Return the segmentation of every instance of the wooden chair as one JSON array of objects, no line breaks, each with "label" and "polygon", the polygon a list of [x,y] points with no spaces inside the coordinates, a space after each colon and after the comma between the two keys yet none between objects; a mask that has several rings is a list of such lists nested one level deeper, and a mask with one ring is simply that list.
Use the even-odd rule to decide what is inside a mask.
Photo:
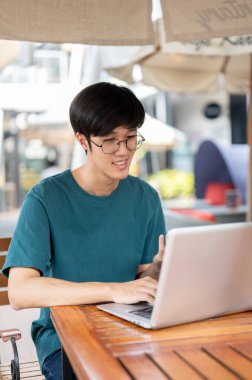
[{"label": "wooden chair", "polygon": [[[5,342],[10,342],[12,346],[14,359],[12,360],[10,364],[0,363],[0,380],[9,380],[32,379],[36,380],[41,379],[45,379],[41,373],[38,361],[33,360],[20,362],[19,359],[16,341],[21,339],[21,334],[20,330],[16,328],[11,328],[13,329],[0,330],[0,338]],[[7,288],[7,279],[0,272],[0,307],[5,305],[9,305],[9,302]],[[11,238],[0,238],[0,269],[2,269],[7,253],[11,240]]]},{"label": "wooden chair", "polygon": [[[7,278],[2,275],[2,272],[0,275],[0,305],[5,305],[9,304],[8,296],[7,291],[7,285],[8,281]],[[10,244],[11,238],[0,238],[0,268],[2,269],[3,264],[4,264],[7,252]]]}]

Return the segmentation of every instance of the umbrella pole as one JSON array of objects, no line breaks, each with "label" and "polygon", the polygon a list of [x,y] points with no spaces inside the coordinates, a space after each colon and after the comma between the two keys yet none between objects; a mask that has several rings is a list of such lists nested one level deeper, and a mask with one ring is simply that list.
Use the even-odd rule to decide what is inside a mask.
[{"label": "umbrella pole", "polygon": [[252,166],[252,54],[250,54],[250,83],[249,102],[247,132],[247,137],[249,148],[249,156],[248,175],[247,196],[247,208],[248,206],[247,213],[247,221],[252,221],[252,172],[251,174]]}]

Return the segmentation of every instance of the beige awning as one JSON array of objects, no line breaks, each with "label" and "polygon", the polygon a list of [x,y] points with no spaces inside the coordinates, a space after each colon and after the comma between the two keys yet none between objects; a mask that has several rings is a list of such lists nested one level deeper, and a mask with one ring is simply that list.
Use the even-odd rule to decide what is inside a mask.
[{"label": "beige awning", "polygon": [[182,92],[186,93],[191,92],[196,92],[217,91],[220,86],[220,73],[225,76],[224,86],[229,92],[239,94],[248,93],[250,85],[250,55],[252,52],[252,35],[239,36],[182,42],[177,42],[163,43],[161,49],[155,53],[143,59],[139,62],[142,69],[144,83],[169,91]]},{"label": "beige awning", "polygon": [[62,43],[77,43],[99,45],[149,45],[154,44],[154,35],[151,17],[152,9],[152,0],[77,0],[73,1],[69,0],[27,0],[23,1],[17,0],[1,0],[0,25],[0,39],[6,39],[45,42]]},{"label": "beige awning", "polygon": [[215,37],[234,36],[248,34],[252,34],[252,4],[250,1],[228,0],[190,0],[161,0],[165,31],[167,41],[175,41],[192,40],[209,39]]},{"label": "beige awning", "polygon": [[229,56],[245,54],[252,52],[252,35],[244,35],[242,36],[237,36],[217,38],[186,41],[163,43],[162,46],[162,51],[173,54],[180,54],[197,55],[214,56],[218,55],[223,56]]},{"label": "beige awning", "polygon": [[223,57],[198,57],[186,55],[173,55],[162,52],[159,52],[140,62],[143,76],[143,82],[148,85],[154,86],[167,91],[171,91],[186,93],[199,92],[214,91],[218,89],[218,83],[219,73],[222,67],[223,61]]},{"label": "beige awning", "polygon": [[[154,30],[152,19],[152,0],[32,0],[1,0],[0,25],[0,39],[24,40],[29,41],[60,43],[77,43],[99,45],[155,45]],[[198,40],[204,38],[252,34],[252,5],[249,1],[229,0],[190,0],[161,0],[161,11],[159,17],[163,13],[164,28],[166,41]],[[153,0],[154,9],[157,1]]]},{"label": "beige awning", "polygon": [[[250,86],[250,55],[246,54],[226,57],[220,56],[200,56],[176,54],[168,54],[163,52],[159,52],[141,61],[141,66],[143,77],[143,82],[148,85],[154,86],[166,91],[188,93],[218,91],[223,85],[228,92],[235,94],[245,94],[249,92]],[[225,80],[221,82],[220,74],[224,74]]]}]

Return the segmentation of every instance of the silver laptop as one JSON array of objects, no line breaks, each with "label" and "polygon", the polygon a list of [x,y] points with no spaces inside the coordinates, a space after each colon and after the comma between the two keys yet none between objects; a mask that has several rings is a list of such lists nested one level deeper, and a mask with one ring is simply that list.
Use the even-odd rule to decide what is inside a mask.
[{"label": "silver laptop", "polygon": [[143,303],[131,305],[111,303],[98,305],[100,309],[146,328],[155,329],[190,322],[252,309],[252,223],[231,223],[208,226],[181,228],[170,230],[168,234],[164,258],[161,270],[155,302],[153,307],[147,303]]}]

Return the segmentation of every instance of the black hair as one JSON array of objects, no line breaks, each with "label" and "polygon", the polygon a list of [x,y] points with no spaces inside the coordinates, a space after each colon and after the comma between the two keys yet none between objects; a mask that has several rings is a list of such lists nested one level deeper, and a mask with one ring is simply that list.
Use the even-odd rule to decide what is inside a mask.
[{"label": "black hair", "polygon": [[110,133],[118,126],[124,126],[129,129],[140,128],[144,121],[145,116],[144,107],[131,90],[125,87],[105,82],[101,82],[89,86],[83,89],[73,100],[70,107],[70,119],[74,132],[84,134],[89,143],[91,135],[98,136],[104,136]]}]

